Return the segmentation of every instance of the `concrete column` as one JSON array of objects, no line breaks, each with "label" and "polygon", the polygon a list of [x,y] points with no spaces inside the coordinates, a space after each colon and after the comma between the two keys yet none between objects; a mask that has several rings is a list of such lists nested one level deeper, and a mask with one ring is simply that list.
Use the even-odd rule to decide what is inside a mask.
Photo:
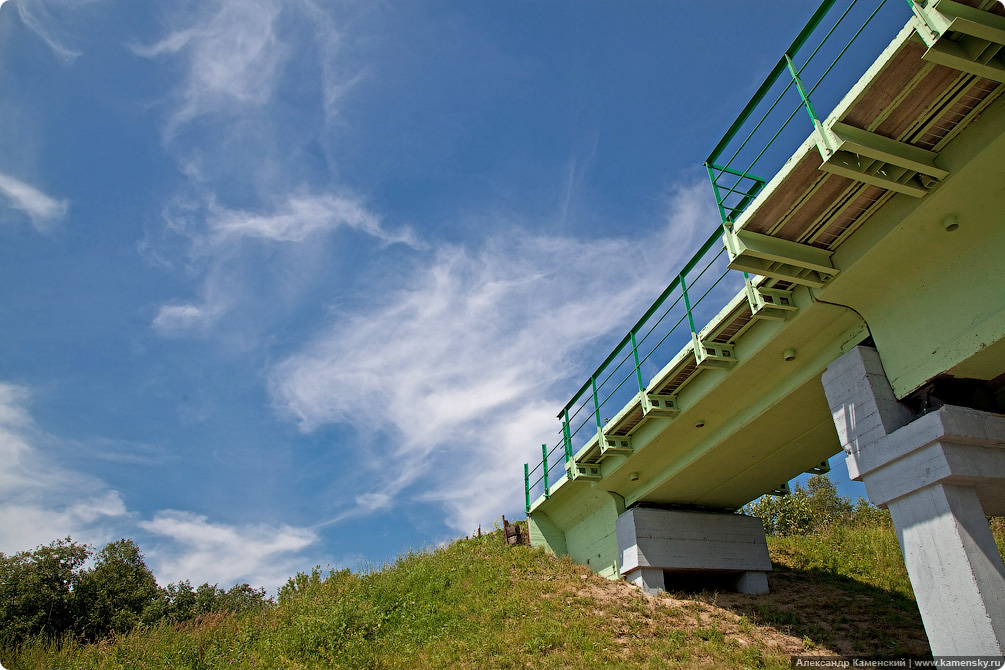
[{"label": "concrete column", "polygon": [[1002,655],[1005,638],[1005,568],[973,487],[935,484],[888,503],[931,647],[934,655]]},{"label": "concrete column", "polygon": [[665,590],[665,572],[730,576],[735,589],[745,593],[768,593],[767,573],[772,569],[761,519],[742,515],[705,512],[634,508],[619,516],[616,525],[622,576],[649,593]]},{"label": "concrete column", "polygon": [[950,405],[917,417],[895,398],[876,350],[859,346],[830,365],[821,378],[852,477],[865,483],[868,498],[876,505],[889,508],[934,656],[991,655],[1005,655],[1005,568],[984,516],[1005,514],[1005,416]]}]

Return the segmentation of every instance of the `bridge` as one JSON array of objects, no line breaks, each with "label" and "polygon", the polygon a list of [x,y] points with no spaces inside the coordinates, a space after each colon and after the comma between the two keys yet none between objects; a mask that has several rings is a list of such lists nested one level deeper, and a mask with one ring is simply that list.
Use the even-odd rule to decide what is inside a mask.
[{"label": "bridge", "polygon": [[720,219],[663,292],[559,413],[555,435],[542,446],[540,463],[524,465],[526,502],[532,543],[588,566],[601,575],[626,578],[651,591],[662,589],[668,571],[712,570],[734,575],[739,591],[766,592],[769,562],[760,521],[732,513],[765,493],[785,494],[796,475],[828,471],[828,458],[845,451],[852,476],[864,482],[869,500],[890,510],[934,654],[1005,654],[1005,569],[984,517],[1005,514],[1005,148],[1005,4],[997,0],[825,0],[705,161]]}]

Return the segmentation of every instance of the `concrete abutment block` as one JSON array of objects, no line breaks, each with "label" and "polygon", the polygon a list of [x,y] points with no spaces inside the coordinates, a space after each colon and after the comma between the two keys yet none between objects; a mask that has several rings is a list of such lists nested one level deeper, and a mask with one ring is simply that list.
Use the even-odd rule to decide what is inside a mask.
[{"label": "concrete abutment block", "polygon": [[772,569],[762,522],[758,518],[735,514],[646,508],[633,508],[619,516],[616,527],[622,576],[648,593],[666,590],[668,576],[689,575],[699,582],[703,576],[727,578],[721,582],[743,593],[768,593],[767,573]]}]

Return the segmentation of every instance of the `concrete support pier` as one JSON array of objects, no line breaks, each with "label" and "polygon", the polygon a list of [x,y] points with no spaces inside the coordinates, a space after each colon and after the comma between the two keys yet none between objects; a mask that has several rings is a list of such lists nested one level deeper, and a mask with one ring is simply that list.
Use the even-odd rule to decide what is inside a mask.
[{"label": "concrete support pier", "polygon": [[648,593],[666,590],[665,574],[689,572],[728,575],[735,590],[745,593],[761,594],[769,592],[766,573],[772,570],[762,523],[758,518],[733,514],[691,511],[675,511],[647,508],[633,508],[619,515],[616,526],[622,576]]},{"label": "concrete support pier", "polygon": [[868,498],[876,505],[889,508],[934,656],[1005,655],[1005,568],[984,516],[1005,515],[1005,416],[947,404],[918,417],[896,399],[875,348],[857,347],[832,363],[821,378],[852,478],[865,482]]}]

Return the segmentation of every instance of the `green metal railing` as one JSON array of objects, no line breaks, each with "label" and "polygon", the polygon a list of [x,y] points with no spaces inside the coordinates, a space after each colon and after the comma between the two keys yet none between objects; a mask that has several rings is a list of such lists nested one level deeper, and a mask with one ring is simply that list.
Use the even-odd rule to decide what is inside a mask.
[{"label": "green metal railing", "polygon": [[[822,131],[822,124],[810,96],[821,99],[832,109],[850,88],[848,73],[858,78],[879,52],[858,48],[864,43],[885,45],[891,36],[889,26],[901,27],[907,16],[901,5],[886,7],[888,0],[856,0],[840,3],[836,0],[824,0],[803,29],[781,57],[705,162],[722,223],[733,223],[754,201],[765,184],[765,179],[756,175],[773,175],[789,157],[792,149],[806,139],[806,126],[790,124],[801,108],[807,113],[813,130]],[[846,66],[835,71],[838,62]],[[875,21],[880,15],[889,20]],[[814,81],[808,88],[806,81]]]},{"label": "green metal railing", "polygon": [[645,389],[646,382],[657,370],[657,361],[666,362],[684,345],[698,336],[697,324],[709,319],[722,303],[709,297],[714,294],[733,295],[742,282],[742,273],[728,269],[725,250],[721,242],[722,229],[716,228],[655,301],[558,414],[561,426],[551,447],[542,444],[542,460],[532,468],[525,463],[525,499],[529,511],[532,493],[540,486],[544,497],[550,496],[550,487],[566,474],[565,465],[572,460],[577,449],[589,442],[604,426],[608,417],[613,415]]},{"label": "green metal railing", "polygon": [[[885,0],[824,0],[705,161],[722,224],[729,226],[755,201],[767,183],[761,175],[774,175],[807,136],[806,126],[789,125],[801,108],[805,110],[815,131],[822,125],[810,96],[832,109],[879,54],[852,49],[862,41],[885,46],[891,37],[889,26],[901,27],[905,18],[902,7],[897,19],[875,21],[882,13],[892,14]],[[697,340],[696,323],[707,323],[719,308],[742,286],[743,274],[728,269],[718,225],[669,285],[557,415],[562,425],[552,446],[542,444],[542,460],[533,467],[524,464],[525,502],[528,513],[538,486],[546,498],[566,472],[566,466],[582,446],[603,429],[607,416],[613,416],[645,388],[645,380],[657,372],[657,362],[668,362],[690,340]],[[709,299],[712,293],[723,293],[722,300]],[[816,80],[808,89],[803,82]],[[835,71],[838,61],[846,66]],[[808,56],[803,51],[812,43]]]}]

